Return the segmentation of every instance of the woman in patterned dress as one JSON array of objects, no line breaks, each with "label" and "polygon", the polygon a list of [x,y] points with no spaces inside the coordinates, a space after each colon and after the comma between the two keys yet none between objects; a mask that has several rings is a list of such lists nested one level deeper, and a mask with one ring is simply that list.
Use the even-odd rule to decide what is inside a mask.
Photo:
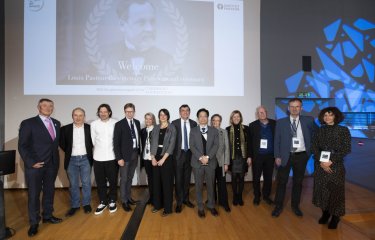
[{"label": "woman in patterned dress", "polygon": [[313,199],[312,201],[314,205],[322,209],[322,215],[318,222],[320,224],[324,224],[328,223],[330,217],[332,216],[331,220],[328,225],[328,229],[336,229],[341,216],[345,216],[345,176],[344,157],[351,152],[351,136],[348,128],[338,125],[344,118],[340,110],[335,107],[328,107],[320,111],[319,120],[322,125],[314,137],[312,144],[312,151],[314,155],[315,163],[314,182]]}]

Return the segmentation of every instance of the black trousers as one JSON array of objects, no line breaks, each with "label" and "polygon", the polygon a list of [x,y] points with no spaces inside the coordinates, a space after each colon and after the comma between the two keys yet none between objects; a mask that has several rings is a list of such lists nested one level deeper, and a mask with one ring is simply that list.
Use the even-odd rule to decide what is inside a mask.
[{"label": "black trousers", "polygon": [[[165,213],[172,213],[173,195],[173,165],[172,158],[170,155],[163,164],[162,166],[153,166],[153,202],[154,208],[159,209],[164,208]],[[154,156],[158,161],[162,158],[159,156]]]},{"label": "black trousers", "polygon": [[233,197],[236,198],[236,196],[241,199],[242,199],[242,195],[244,187],[244,179],[245,173],[232,173],[232,183]]},{"label": "black trousers", "polygon": [[228,207],[229,206],[228,201],[228,194],[226,186],[226,178],[225,174],[223,177],[223,167],[220,167],[219,164],[215,170],[215,179],[216,179],[214,188],[215,200],[215,202],[217,198],[219,205],[220,205],[224,207]]},{"label": "black trousers", "polygon": [[[97,186],[98,196],[99,194],[99,200],[105,204],[107,204],[109,200],[117,201],[117,192],[118,174],[119,166],[116,160],[104,161],[98,161],[94,160],[93,164],[94,168],[94,173]],[[107,189],[107,180],[109,183],[109,192]]]},{"label": "black trousers", "polygon": [[[273,155],[259,155],[253,159],[252,166],[253,182],[253,186],[254,198],[259,200],[262,194],[264,198],[269,198],[271,192],[272,184],[272,178],[274,167],[274,159]],[[262,193],[261,195],[260,184],[260,179],[263,172],[263,182]]]},{"label": "black trousers", "polygon": [[191,164],[191,151],[189,150],[186,152],[182,150],[181,149],[181,154],[179,159],[175,159],[174,161],[175,175],[175,192],[177,205],[181,205],[184,202],[189,201],[189,192],[191,176],[192,169]]},{"label": "black trousers", "polygon": [[149,200],[152,204],[153,202],[153,170],[152,161],[150,160],[144,160],[144,165],[147,176],[148,187],[149,191]]},{"label": "black trousers", "polygon": [[301,153],[297,153],[291,154],[287,163],[285,166],[281,166],[278,168],[277,179],[277,185],[275,199],[275,205],[279,207],[283,207],[283,203],[285,198],[286,186],[288,182],[290,170],[293,169],[293,183],[292,190],[291,207],[299,207],[302,189],[302,184],[304,177],[307,162],[309,158],[305,151]]},{"label": "black trousers", "polygon": [[48,219],[52,216],[53,210],[55,186],[54,184],[57,176],[58,167],[53,165],[50,161],[41,168],[25,168],[25,177],[28,188],[28,209],[29,221],[30,225],[38,224],[41,219],[40,214],[40,194],[43,190],[42,202],[43,212],[42,214],[44,219]]}]

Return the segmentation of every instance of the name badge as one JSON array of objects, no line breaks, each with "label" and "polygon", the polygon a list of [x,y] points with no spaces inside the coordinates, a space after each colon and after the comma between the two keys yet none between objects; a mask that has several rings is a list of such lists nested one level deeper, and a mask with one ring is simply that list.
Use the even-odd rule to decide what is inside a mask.
[{"label": "name badge", "polygon": [[300,139],[299,139],[295,137],[292,138],[293,148],[300,148],[301,144]]},{"label": "name badge", "polygon": [[263,149],[267,149],[267,145],[268,143],[267,139],[261,139],[260,142],[260,148]]},{"label": "name badge", "polygon": [[134,149],[137,145],[136,144],[136,140],[137,139],[133,138],[133,147]]},{"label": "name badge", "polygon": [[320,160],[318,161],[323,162],[329,162],[330,158],[331,152],[327,151],[322,151],[320,156]]}]

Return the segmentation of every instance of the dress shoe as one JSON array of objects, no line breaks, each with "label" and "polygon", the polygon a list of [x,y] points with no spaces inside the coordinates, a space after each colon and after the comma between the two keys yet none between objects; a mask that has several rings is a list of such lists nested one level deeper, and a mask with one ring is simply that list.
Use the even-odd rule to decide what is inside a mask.
[{"label": "dress shoe", "polygon": [[299,207],[292,207],[292,210],[295,215],[299,217],[302,217],[303,216],[303,212],[301,211]]},{"label": "dress shoe", "polygon": [[186,206],[190,208],[194,208],[195,207],[193,203],[192,203],[188,200],[189,201],[185,201],[182,203],[186,205]]},{"label": "dress shoe", "polygon": [[218,216],[218,213],[216,209],[214,208],[210,208],[209,210],[213,216]]},{"label": "dress shoe", "polygon": [[205,218],[205,214],[204,210],[198,210],[198,216],[201,218]]},{"label": "dress shoe", "polygon": [[31,225],[28,231],[28,236],[30,237],[35,236],[38,232],[38,227],[39,225],[37,224],[33,224],[35,225]]},{"label": "dress shoe", "polygon": [[259,206],[260,202],[260,199],[259,198],[255,198],[253,199],[253,203],[255,206]]},{"label": "dress shoe", "polygon": [[152,204],[152,200],[153,199],[149,198],[146,204],[148,204],[146,205]]},{"label": "dress shoe", "polygon": [[330,215],[328,211],[323,211],[322,215],[318,222],[320,224],[324,224],[328,223],[328,221],[330,217]]},{"label": "dress shoe", "polygon": [[92,211],[92,209],[90,205],[87,205],[83,206],[83,207],[85,215],[86,214],[93,212]]},{"label": "dress shoe", "polygon": [[43,219],[43,223],[46,223],[57,224],[62,222],[62,219],[52,216],[51,217],[47,219]]},{"label": "dress shoe", "polygon": [[123,207],[124,211],[129,212],[132,210],[129,204],[127,203],[122,203],[122,209]]},{"label": "dress shoe", "polygon": [[78,208],[71,208],[65,215],[66,217],[70,217],[74,215],[76,212],[77,211],[79,210],[79,206]]},{"label": "dress shoe", "polygon": [[238,203],[241,207],[242,206],[244,205],[243,199],[242,201],[242,198],[239,198]]},{"label": "dress shoe", "polygon": [[335,216],[333,215],[331,219],[331,220],[328,225],[328,229],[337,229],[337,226],[340,220],[341,219],[337,216]]},{"label": "dress shoe", "polygon": [[272,217],[279,217],[279,216],[281,213],[282,212],[282,208],[278,206],[276,206],[272,212]]},{"label": "dress shoe", "polygon": [[224,210],[227,212],[231,212],[231,210],[229,206],[224,206]]},{"label": "dress shoe", "polygon": [[175,209],[176,214],[177,213],[181,213],[182,209],[182,206],[181,205],[177,205]]},{"label": "dress shoe", "polygon": [[132,199],[131,197],[128,201],[128,204],[133,205],[135,205],[140,202],[140,201]]},{"label": "dress shoe", "polygon": [[162,213],[162,217],[165,217],[171,214],[172,213],[169,213],[164,210]]},{"label": "dress shoe", "polygon": [[268,197],[263,198],[263,200],[269,205],[273,205],[274,203],[275,202]]}]

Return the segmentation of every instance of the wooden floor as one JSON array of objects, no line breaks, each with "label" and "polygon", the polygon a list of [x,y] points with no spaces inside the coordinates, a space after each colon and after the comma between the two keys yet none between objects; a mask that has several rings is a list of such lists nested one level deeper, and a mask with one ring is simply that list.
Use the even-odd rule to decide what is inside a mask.
[{"label": "wooden floor", "polygon": [[[136,239],[202,239],[206,240],[213,239],[303,239],[375,239],[375,193],[350,183],[346,183],[346,208],[347,214],[341,221],[337,230],[328,230],[326,225],[316,224],[322,212],[311,204],[312,190],[312,177],[305,178],[301,208],[304,213],[304,218],[298,218],[290,211],[290,187],[288,189],[285,207],[283,212],[279,218],[271,218],[272,207],[267,205],[263,202],[258,206],[252,205],[252,190],[251,183],[246,183],[244,196],[245,206],[231,206],[233,212],[227,213],[219,207],[219,217],[213,217],[206,211],[206,219],[200,219],[197,214],[197,208],[191,209],[184,207],[182,213],[178,214],[174,213],[167,217],[161,217],[160,212],[151,214],[151,207],[147,206],[144,213],[143,218],[139,227]],[[57,225],[45,224],[40,224],[39,233],[33,239],[120,239],[132,214],[126,213],[118,205],[118,211],[111,214],[107,211],[99,216],[84,214],[82,210],[72,217],[64,219],[62,223]],[[6,219],[7,226],[18,231],[12,239],[27,239],[28,222],[27,211],[27,192],[23,190],[5,190]],[[55,197],[55,216],[62,217],[69,208],[69,193],[67,189],[57,189]],[[144,196],[145,187],[135,187],[132,192],[134,197]],[[97,206],[98,201],[96,191],[93,191],[93,208]],[[194,201],[195,189],[191,186],[191,196]],[[230,193],[230,185],[227,189]]]}]

